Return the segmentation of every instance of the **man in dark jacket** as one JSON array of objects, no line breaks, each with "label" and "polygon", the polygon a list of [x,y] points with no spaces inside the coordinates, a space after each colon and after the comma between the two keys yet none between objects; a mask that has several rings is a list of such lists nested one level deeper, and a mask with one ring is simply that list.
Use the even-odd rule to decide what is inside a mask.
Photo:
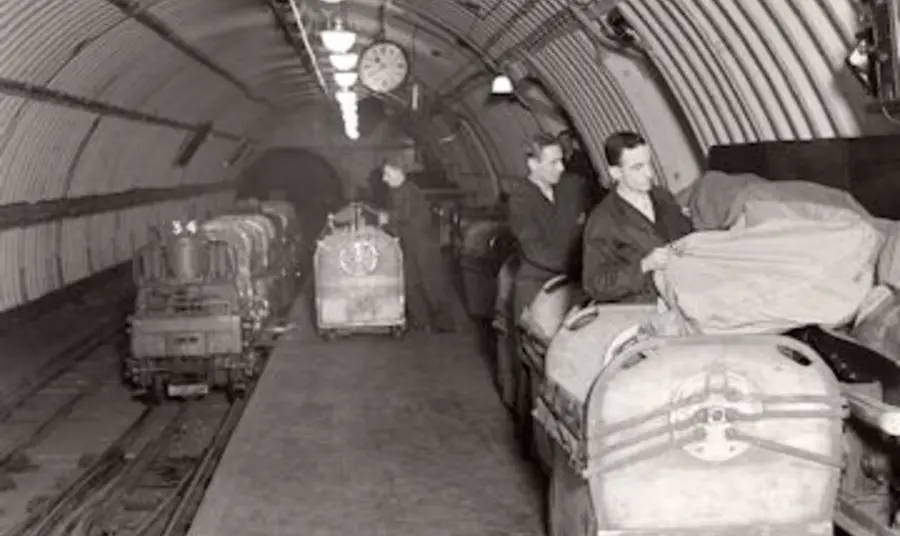
[{"label": "man in dark jacket", "polygon": [[452,289],[452,284],[440,250],[440,237],[429,205],[421,189],[407,178],[403,162],[398,159],[388,159],[383,166],[383,180],[389,188],[388,199],[390,211],[381,213],[380,222],[390,224],[398,235],[403,250],[406,285],[406,300],[412,324],[431,330],[442,332],[451,332],[456,330],[453,305],[449,293]]},{"label": "man in dark jacket", "polygon": [[651,148],[640,135],[632,132],[620,132],[608,137],[604,148],[615,189],[591,213],[584,231],[583,284],[586,292],[594,300],[603,302],[654,303],[658,297],[652,278],[652,273],[665,267],[671,254],[668,244],[692,232],[691,223],[669,191],[654,185]]},{"label": "man in dark jacket", "polygon": [[582,230],[589,203],[584,181],[581,177],[564,173],[562,148],[555,137],[548,135],[538,135],[530,142],[527,155],[528,178],[511,189],[508,206],[511,229],[518,242],[522,263],[516,278],[514,294],[513,318],[518,319],[525,307],[529,305],[545,282],[557,275],[565,274],[578,281],[580,274],[580,256]]}]

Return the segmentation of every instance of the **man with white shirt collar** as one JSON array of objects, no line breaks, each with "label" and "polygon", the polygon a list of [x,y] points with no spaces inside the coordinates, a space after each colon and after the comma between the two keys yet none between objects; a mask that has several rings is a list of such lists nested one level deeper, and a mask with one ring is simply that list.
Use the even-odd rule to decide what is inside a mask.
[{"label": "man with white shirt collar", "polygon": [[654,184],[651,148],[642,136],[633,132],[618,132],[607,138],[604,149],[614,190],[592,212],[585,227],[583,251],[583,284],[586,292],[594,300],[604,302],[635,303],[653,303],[658,299],[652,277],[653,272],[665,267],[670,256],[669,244],[692,232],[692,224],[669,191]]}]

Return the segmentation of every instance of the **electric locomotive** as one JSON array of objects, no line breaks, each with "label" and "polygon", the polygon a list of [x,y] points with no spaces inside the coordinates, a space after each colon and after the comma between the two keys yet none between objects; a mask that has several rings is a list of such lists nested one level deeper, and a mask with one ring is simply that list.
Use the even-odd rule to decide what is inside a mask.
[{"label": "electric locomotive", "polygon": [[298,270],[296,217],[290,204],[256,201],[240,203],[234,212],[203,221],[174,222],[169,229],[158,230],[155,239],[138,251],[133,262],[134,278],[138,290],[134,313],[129,317],[130,351],[124,361],[123,375],[138,393],[156,401],[166,396],[177,397],[201,396],[216,388],[223,388],[230,397],[241,396],[258,371],[261,350],[267,346],[274,316],[292,302],[300,274]]}]

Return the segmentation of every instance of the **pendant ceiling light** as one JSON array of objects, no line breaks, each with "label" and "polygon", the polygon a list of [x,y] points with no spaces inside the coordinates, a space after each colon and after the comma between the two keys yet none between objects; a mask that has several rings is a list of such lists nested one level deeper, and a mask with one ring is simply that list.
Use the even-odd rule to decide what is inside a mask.
[{"label": "pendant ceiling light", "polygon": [[336,92],[335,96],[337,101],[342,104],[347,103],[345,104],[351,105],[356,104],[357,100],[357,96],[355,92],[347,90],[342,90]]},{"label": "pendant ceiling light", "polygon": [[357,81],[358,77],[358,73],[353,71],[348,72],[337,72],[334,74],[334,78],[336,85],[343,89],[348,89],[352,87]]},{"label": "pendant ceiling light", "polygon": [[357,37],[354,32],[344,29],[342,24],[339,19],[332,30],[324,30],[319,33],[323,44],[328,51],[335,54],[343,54],[348,53],[355,43]]},{"label": "pendant ceiling light", "polygon": [[491,88],[491,93],[495,95],[508,95],[514,93],[514,88],[512,82],[508,76],[504,75],[497,75],[493,80]]},{"label": "pendant ceiling light", "polygon": [[344,53],[342,54],[331,54],[330,59],[331,63],[335,70],[340,71],[350,71],[354,69],[358,61],[358,53]]}]

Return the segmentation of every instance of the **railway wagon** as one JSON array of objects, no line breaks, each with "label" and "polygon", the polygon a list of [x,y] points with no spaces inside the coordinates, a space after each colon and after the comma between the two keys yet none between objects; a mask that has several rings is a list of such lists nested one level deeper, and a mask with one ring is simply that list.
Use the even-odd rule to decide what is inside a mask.
[{"label": "railway wagon", "polygon": [[273,317],[291,303],[300,277],[295,253],[298,239],[291,227],[296,218],[290,205],[248,202],[240,204],[234,212],[203,221],[175,222],[137,253],[133,263],[137,294],[134,313],[129,318],[130,350],[124,362],[123,375],[138,393],[155,401],[165,397],[185,397],[202,395],[221,387],[230,397],[241,396],[258,370],[260,351],[266,344]]},{"label": "railway wagon", "polygon": [[890,367],[897,366],[886,357],[859,347],[853,340],[829,334],[827,344],[815,336],[751,335],[668,337],[646,330],[646,321],[658,313],[657,305],[571,304],[579,295],[574,285],[562,277],[548,281],[518,323],[520,360],[525,364],[516,384],[514,412],[523,449],[549,475],[548,508],[551,535],[674,534],[680,535],[833,534],[833,524],[855,536],[895,533],[898,501],[894,494],[892,448],[900,431],[900,409],[885,402],[880,378],[860,372],[861,361],[882,360]]},{"label": "railway wagon", "polygon": [[404,333],[406,325],[403,255],[398,238],[392,235],[379,225],[377,211],[361,202],[354,202],[335,213],[330,214],[317,243],[313,259],[314,266],[316,323],[319,334],[326,339],[356,333],[389,333],[397,337]]}]

